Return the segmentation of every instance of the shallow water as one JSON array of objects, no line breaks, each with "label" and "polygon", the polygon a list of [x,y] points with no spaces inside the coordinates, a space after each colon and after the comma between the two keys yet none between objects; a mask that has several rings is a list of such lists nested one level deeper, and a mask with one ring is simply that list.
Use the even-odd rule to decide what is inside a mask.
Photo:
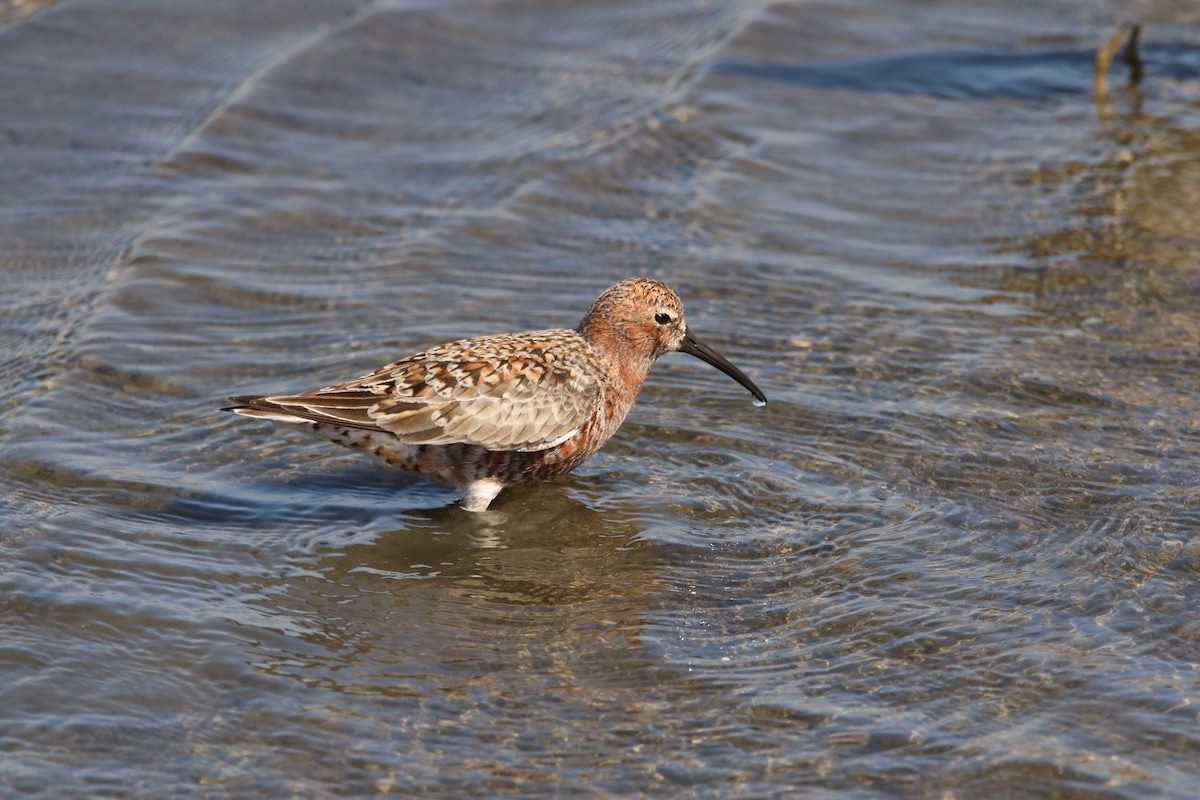
[{"label": "shallow water", "polygon": [[[0,19],[0,273],[5,284],[0,340],[0,793],[7,797],[646,795],[713,797],[1192,797],[1200,780],[1200,490],[1196,383],[1200,373],[1200,14],[1180,3],[823,2],[771,3],[109,2],[13,3]],[[756,410],[742,388],[692,358],[663,359],[622,432],[572,477],[501,495],[491,514],[458,511],[451,490],[380,469],[350,452],[218,411],[226,394],[306,389],[352,377],[426,345],[485,332],[573,325],[599,290],[634,273],[666,279],[685,297],[691,327],[754,377],[772,401]],[[1115,72],[1109,100],[1092,98],[1092,54],[1122,19],[1143,19],[1147,77],[1139,92]]]}]

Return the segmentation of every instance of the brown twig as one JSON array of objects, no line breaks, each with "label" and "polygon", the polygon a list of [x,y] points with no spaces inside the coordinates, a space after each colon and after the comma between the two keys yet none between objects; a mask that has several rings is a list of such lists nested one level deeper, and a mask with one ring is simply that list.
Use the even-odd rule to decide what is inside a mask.
[{"label": "brown twig", "polygon": [[1123,58],[1130,71],[1130,84],[1136,84],[1140,83],[1144,74],[1143,64],[1138,49],[1141,25],[1133,24],[1129,34],[1128,44],[1125,50]]},{"label": "brown twig", "polygon": [[1097,100],[1106,101],[1109,95],[1108,75],[1113,58],[1122,44],[1128,41],[1123,58],[1130,70],[1130,83],[1135,84],[1141,82],[1144,72],[1138,49],[1138,43],[1141,26],[1136,24],[1122,26],[1097,50],[1095,58],[1094,93]]}]

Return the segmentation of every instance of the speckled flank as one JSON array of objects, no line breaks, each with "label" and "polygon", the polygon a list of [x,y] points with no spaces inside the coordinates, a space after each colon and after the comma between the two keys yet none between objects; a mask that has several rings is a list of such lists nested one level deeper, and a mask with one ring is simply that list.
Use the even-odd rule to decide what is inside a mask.
[{"label": "speckled flank", "polygon": [[632,406],[651,365],[664,353],[679,350],[699,356],[736,379],[762,401],[766,398],[746,376],[687,332],[680,298],[662,282],[636,278],[615,285],[599,297],[576,330],[557,329],[465,339],[421,352],[355,380],[294,396],[233,396],[235,413],[303,426],[337,444],[361,451],[393,467],[464,489],[466,509],[482,511],[502,487],[564,474],[583,463],[618,429]]}]

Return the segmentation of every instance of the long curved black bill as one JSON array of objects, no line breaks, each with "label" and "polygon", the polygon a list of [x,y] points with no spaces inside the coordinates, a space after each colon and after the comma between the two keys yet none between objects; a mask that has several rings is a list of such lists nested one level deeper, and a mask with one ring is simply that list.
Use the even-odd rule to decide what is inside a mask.
[{"label": "long curved black bill", "polygon": [[767,404],[767,399],[761,390],[755,385],[751,379],[729,361],[706,344],[694,337],[691,332],[687,330],[679,347],[680,351],[694,356],[713,366],[729,376],[751,392],[756,401],[756,405],[763,405]]}]

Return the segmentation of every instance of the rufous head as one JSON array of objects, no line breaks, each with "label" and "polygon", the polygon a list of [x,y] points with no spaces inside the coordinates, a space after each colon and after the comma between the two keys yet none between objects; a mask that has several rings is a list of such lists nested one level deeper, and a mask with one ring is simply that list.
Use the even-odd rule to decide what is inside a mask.
[{"label": "rufous head", "polygon": [[640,358],[652,362],[667,352],[680,351],[697,357],[728,375],[750,391],[759,405],[766,403],[765,395],[750,379],[729,361],[688,332],[682,302],[676,293],[662,282],[646,278],[624,280],[602,293],[585,316],[579,327],[580,333],[590,342],[613,348],[624,358]]},{"label": "rufous head", "polygon": [[629,351],[626,355],[636,355],[654,360],[667,352],[678,350],[686,332],[682,302],[673,290],[661,282],[645,278],[624,280],[602,293],[585,316],[578,330],[587,338],[600,338],[616,340]]}]

